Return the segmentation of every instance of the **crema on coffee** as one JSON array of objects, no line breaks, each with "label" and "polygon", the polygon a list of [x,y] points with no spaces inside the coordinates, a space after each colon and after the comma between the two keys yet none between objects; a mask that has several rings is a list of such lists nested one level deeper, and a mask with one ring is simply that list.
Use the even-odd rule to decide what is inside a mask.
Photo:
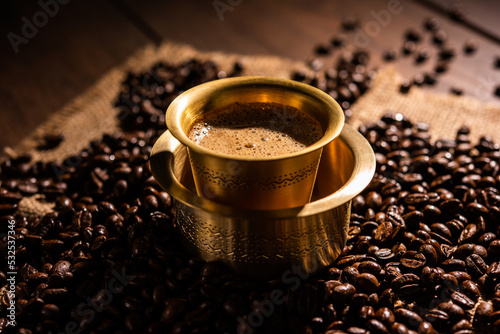
[{"label": "crema on coffee", "polygon": [[323,135],[321,124],[315,119],[306,113],[302,112],[296,108],[275,103],[236,103],[220,108],[206,112],[193,123],[187,136],[200,146],[221,153],[249,157],[267,157],[278,156],[302,150],[318,141]]}]

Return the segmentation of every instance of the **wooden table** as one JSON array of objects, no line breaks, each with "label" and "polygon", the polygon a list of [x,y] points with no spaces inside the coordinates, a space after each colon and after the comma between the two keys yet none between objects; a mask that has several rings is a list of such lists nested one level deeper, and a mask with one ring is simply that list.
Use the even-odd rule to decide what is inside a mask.
[{"label": "wooden table", "polygon": [[[124,60],[135,50],[149,43],[158,43],[166,39],[190,44],[202,50],[218,50],[246,54],[271,54],[306,61],[313,56],[315,47],[320,44],[328,44],[332,38],[344,33],[350,41],[358,40],[358,44],[370,51],[372,66],[383,66],[382,53],[391,48],[400,49],[405,31],[410,28],[422,32],[425,19],[435,16],[458,51],[449,71],[441,76],[438,84],[429,89],[447,93],[451,87],[462,88],[465,94],[500,103],[500,98],[493,95],[494,88],[500,84],[500,70],[494,68],[495,57],[500,56],[500,3],[492,1],[453,0],[445,2],[431,1],[385,0],[331,1],[287,0],[277,1],[255,0],[183,1],[153,1],[141,2],[129,0],[88,1],[50,0],[22,4],[15,0],[7,0],[0,3],[1,26],[3,35],[0,51],[1,76],[0,83],[0,152],[7,146],[13,147],[51,114],[89,87],[104,73]],[[413,57],[401,57],[395,63],[399,71],[410,79],[416,74],[431,70],[436,63],[430,61],[422,65],[415,65]],[[348,17],[356,18],[360,23],[358,32],[342,32],[342,20]],[[467,39],[476,40],[480,48],[472,55],[468,56],[461,51]],[[453,20],[448,13],[457,9],[463,14],[463,21]],[[418,48],[427,45],[431,53],[436,51],[426,39]],[[360,43],[362,33],[369,37]]]}]

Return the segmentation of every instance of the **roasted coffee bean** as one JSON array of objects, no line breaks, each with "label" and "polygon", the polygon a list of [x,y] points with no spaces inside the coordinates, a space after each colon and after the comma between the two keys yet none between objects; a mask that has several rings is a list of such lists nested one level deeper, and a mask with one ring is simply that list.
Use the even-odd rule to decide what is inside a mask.
[{"label": "roasted coffee bean", "polygon": [[411,41],[415,42],[419,42],[421,40],[421,36],[420,35],[417,31],[410,29],[405,32],[405,39]]},{"label": "roasted coffee bean", "polygon": [[391,287],[396,291],[404,295],[418,292],[419,289],[420,279],[417,275],[410,273],[404,274],[394,279],[391,283]]},{"label": "roasted coffee bean", "polygon": [[457,321],[460,319],[464,318],[465,316],[464,310],[458,305],[453,303],[452,301],[447,301],[449,302],[443,302],[438,305],[438,309],[443,311],[447,313],[450,318],[451,321]]},{"label": "roasted coffee bean", "polygon": [[388,262],[389,262],[395,258],[395,254],[393,253],[391,249],[386,248],[382,248],[378,250],[374,254],[378,261],[384,264]]},{"label": "roasted coffee bean", "polygon": [[450,273],[442,272],[443,273],[439,274],[439,278],[444,287],[448,288],[453,290],[457,288],[458,285],[458,281],[454,275]]},{"label": "roasted coffee bean", "polygon": [[383,59],[387,62],[389,62],[395,60],[397,57],[397,53],[395,49],[390,49],[383,52]]},{"label": "roasted coffee bean", "polygon": [[368,207],[374,210],[377,210],[382,204],[382,200],[381,195],[375,192],[371,192],[367,194],[366,199],[366,203]]},{"label": "roasted coffee bean", "polygon": [[50,288],[46,289],[42,292],[41,297],[45,302],[52,303],[58,303],[63,301],[67,298],[68,294],[68,290],[65,288]]},{"label": "roasted coffee bean", "polygon": [[334,300],[338,301],[340,303],[344,303],[348,302],[355,293],[356,289],[352,284],[348,283],[344,283],[334,287],[332,296]]},{"label": "roasted coffee bean", "polygon": [[382,244],[389,240],[393,232],[393,227],[392,223],[388,221],[383,221],[385,222],[380,223],[376,230],[374,231],[373,240],[377,242]]},{"label": "roasted coffee bean", "polygon": [[403,55],[408,55],[412,53],[416,50],[416,43],[413,41],[409,40],[405,42],[404,42],[402,50]]},{"label": "roasted coffee bean", "polygon": [[371,332],[369,333],[387,333],[387,327],[380,321],[376,319],[369,319],[366,324],[366,328]]},{"label": "roasted coffee bean", "polygon": [[359,264],[357,268],[360,273],[369,273],[373,275],[378,276],[382,270],[380,264],[374,261],[370,260],[366,261],[364,261]]},{"label": "roasted coffee bean", "polygon": [[418,333],[427,334],[434,334],[435,332],[433,325],[429,322],[427,321],[423,321],[419,326],[417,330]]},{"label": "roasted coffee bean", "polygon": [[[448,240],[452,238],[452,236],[451,232],[448,227],[444,224],[440,223],[435,223],[430,226],[432,232],[434,232],[444,238],[448,239]],[[425,215],[425,210],[424,213]]]},{"label": "roasted coffee bean", "polygon": [[357,268],[353,267],[354,266],[351,266],[344,268],[341,275],[342,281],[353,284],[353,285],[356,284],[357,281],[360,274]]},{"label": "roasted coffee bean", "polygon": [[496,257],[497,259],[500,254],[500,240],[498,239],[491,241],[488,247],[488,251],[487,251],[490,256],[494,258]]},{"label": "roasted coffee bean", "polygon": [[[368,305],[364,305],[360,306],[359,314],[359,317],[363,322],[367,322],[368,320],[373,318],[375,314],[374,308],[372,306]],[[366,304],[366,299],[365,302]]]},{"label": "roasted coffee bean", "polygon": [[396,322],[390,327],[390,333],[394,333],[403,334],[410,333],[410,332],[407,327],[403,324]]},{"label": "roasted coffee bean", "polygon": [[496,235],[494,233],[488,232],[486,233],[485,233],[478,238],[478,242],[481,246],[486,247],[488,247],[490,243],[496,239]]},{"label": "roasted coffee bean", "polygon": [[449,320],[449,316],[445,311],[437,309],[432,309],[427,312],[424,318],[428,321],[434,326],[438,328],[442,328],[446,327]]},{"label": "roasted coffee bean", "polygon": [[472,275],[478,277],[483,275],[487,272],[488,268],[487,264],[485,262],[482,257],[477,254],[471,254],[471,255],[467,257],[465,261],[468,269],[471,274]]},{"label": "roasted coffee bean", "polygon": [[455,258],[456,257],[464,260],[469,256],[473,254],[477,255],[481,257],[485,257],[487,256],[487,252],[485,248],[481,246],[469,243],[468,244],[464,244],[458,247],[453,254]]},{"label": "roasted coffee bean", "polygon": [[401,256],[400,261],[401,265],[408,270],[413,271],[417,270],[425,266],[426,262],[426,257],[421,253],[414,251],[410,251],[412,250],[406,252]]},{"label": "roasted coffee bean", "polygon": [[[447,61],[442,60],[438,60],[438,61],[435,67],[434,68],[434,72],[440,74],[448,71],[449,68],[448,63]],[[461,94],[456,94],[460,89],[455,87],[451,87],[453,88],[450,88],[450,93],[458,95],[460,95]]]},{"label": "roasted coffee bean", "polygon": [[393,312],[388,308],[386,307],[380,307],[375,313],[374,317],[383,323],[388,327],[392,326],[396,319]]},{"label": "roasted coffee bean", "polygon": [[493,262],[488,268],[486,274],[487,272],[488,276],[492,278],[492,279],[496,279],[500,278],[500,263],[498,262]]},{"label": "roasted coffee bean", "polygon": [[368,273],[363,273],[358,276],[357,283],[361,289],[362,290],[367,292],[368,293],[372,293],[378,291],[379,286],[379,282],[376,277],[372,274]]},{"label": "roasted coffee bean", "polygon": [[343,19],[341,23],[343,29],[347,31],[353,30],[357,28],[359,26],[359,22],[355,18],[349,17],[347,17]]},{"label": "roasted coffee bean", "polygon": [[409,92],[411,87],[411,82],[408,80],[407,79],[403,79],[401,82],[399,89],[399,91],[403,94],[405,94]]},{"label": "roasted coffee bean", "polygon": [[446,47],[441,49],[438,55],[441,60],[448,60],[453,58],[456,56],[456,52],[454,48],[450,48]]},{"label": "roasted coffee bean", "polygon": [[422,48],[417,54],[415,58],[415,62],[416,64],[420,64],[423,63],[429,59],[431,54],[429,50],[425,48]]},{"label": "roasted coffee bean", "polygon": [[451,294],[451,299],[455,304],[460,306],[461,307],[466,310],[471,309],[475,306],[475,302],[472,300],[465,294],[459,291],[456,291]]},{"label": "roasted coffee bean", "polygon": [[475,300],[480,296],[480,292],[479,288],[476,283],[470,280],[464,280],[461,284],[462,288],[464,289],[461,291],[471,298]]},{"label": "roasted coffee bean", "polygon": [[405,204],[412,206],[425,206],[427,203],[429,199],[427,194],[423,193],[414,193],[407,195],[404,199]]},{"label": "roasted coffee bean", "polygon": [[381,191],[383,196],[390,196],[399,193],[402,189],[401,185],[397,182],[390,182],[392,183],[388,183],[382,187]]},{"label": "roasted coffee bean", "polygon": [[490,320],[491,313],[492,315],[494,311],[493,305],[489,302],[485,301],[480,301],[477,306],[474,315],[473,322],[473,326],[476,328],[483,328],[487,327]]},{"label": "roasted coffee bean", "polygon": [[438,254],[433,246],[429,244],[425,244],[419,247],[421,248],[417,251],[425,257],[425,264],[430,266],[434,266],[437,263],[438,259]]},{"label": "roasted coffee bean", "polygon": [[315,49],[315,53],[318,55],[328,55],[330,52],[330,50],[328,46],[322,45],[318,45]]},{"label": "roasted coffee bean", "polygon": [[466,266],[465,261],[458,259],[447,259],[441,263],[441,267],[447,271],[462,271],[466,269]]},{"label": "roasted coffee bean", "polygon": [[471,330],[473,329],[472,325],[469,321],[465,319],[461,319],[451,328],[451,332],[455,333],[462,330]]},{"label": "roasted coffee bean", "polygon": [[369,332],[365,329],[360,327],[352,326],[348,328],[347,328],[346,332],[349,334],[364,334]]},{"label": "roasted coffee bean", "polygon": [[172,297],[165,301],[165,307],[161,315],[161,320],[164,324],[171,325],[173,324],[183,316],[187,309],[187,302],[184,298]]},{"label": "roasted coffee bean", "polygon": [[477,237],[479,231],[478,230],[477,225],[473,224],[468,224],[464,229],[460,235],[458,242],[461,243],[474,242]]},{"label": "roasted coffee bean", "polygon": [[188,326],[191,327],[201,326],[211,319],[214,313],[213,311],[209,306],[209,304],[203,303],[202,304],[193,310],[193,311],[186,313],[185,317],[185,321]]},{"label": "roasted coffee bean", "polygon": [[417,313],[412,311],[405,308],[399,308],[395,310],[394,314],[397,321],[404,324],[410,328],[412,328],[416,329],[419,327],[423,320],[422,319]]},{"label": "roasted coffee bean", "polygon": [[438,29],[440,25],[440,24],[437,18],[431,17],[433,18],[430,18],[426,19],[423,25],[426,30],[430,31],[434,31]]}]

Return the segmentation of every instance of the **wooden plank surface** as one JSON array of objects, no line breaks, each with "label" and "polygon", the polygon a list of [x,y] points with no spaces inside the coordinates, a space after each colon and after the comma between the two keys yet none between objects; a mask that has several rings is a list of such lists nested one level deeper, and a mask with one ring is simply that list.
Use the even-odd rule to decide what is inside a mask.
[{"label": "wooden plank surface", "polygon": [[500,2],[493,0],[481,0],[483,1],[465,0],[442,1],[436,0],[418,0],[433,10],[438,10],[457,20],[462,21],[462,23],[478,33],[488,36],[492,39],[499,41],[500,39],[500,30],[498,29],[500,9]]},{"label": "wooden plank surface", "polygon": [[[496,56],[500,55],[500,49],[498,44],[458,23],[445,14],[433,11],[428,6],[412,1],[362,0],[354,2],[293,0],[289,1],[270,1],[262,0],[244,1],[228,10],[223,11],[222,20],[212,1],[196,6],[186,2],[165,3],[161,2],[138,3],[131,0],[125,0],[137,13],[147,20],[153,29],[164,38],[188,43],[200,49],[225,51],[249,54],[273,54],[300,60],[306,60],[312,58],[314,48],[319,44],[328,44],[332,37],[343,34],[351,44],[357,44],[371,52],[372,66],[383,66],[382,55],[385,50],[394,49],[399,53],[404,40],[404,33],[410,28],[422,34],[423,41],[417,45],[417,51],[425,48],[429,50],[431,58],[421,65],[415,65],[415,55],[398,58],[394,65],[403,76],[411,80],[417,75],[432,71],[436,65],[438,49],[433,45],[430,33],[424,33],[423,24],[427,18],[437,18],[441,29],[445,31],[448,37],[448,46],[455,48],[457,55],[450,64],[449,71],[439,76],[438,84],[427,88],[433,91],[448,93],[451,88],[459,88],[467,95],[474,96],[484,101],[500,103],[500,99],[493,94],[495,86],[500,83],[500,71],[493,70],[493,63]],[[347,17],[352,17],[359,21],[359,29],[353,32],[343,33],[341,27],[341,21]],[[479,49],[472,55],[465,55],[463,51],[464,42],[472,38],[478,43]],[[475,15],[480,15],[488,9],[488,1],[477,1],[475,7],[480,8]],[[491,30],[500,31],[500,20],[490,20],[488,24]]]},{"label": "wooden plank surface", "polygon": [[[122,61],[136,49],[144,44],[165,39],[186,43],[202,50],[217,50],[245,54],[271,54],[306,61],[314,56],[314,48],[319,44],[328,44],[332,38],[343,34],[352,46],[358,40],[358,45],[370,51],[372,66],[384,66],[381,53],[392,48],[400,51],[405,31],[410,27],[421,33],[425,40],[416,49],[428,48],[432,58],[423,65],[415,65],[413,56],[401,57],[394,63],[400,73],[409,79],[420,73],[431,71],[436,64],[437,50],[430,42],[430,35],[423,33],[422,23],[429,17],[437,18],[441,27],[448,35],[450,44],[457,50],[457,55],[450,65],[450,70],[441,76],[438,84],[428,88],[434,91],[448,92],[451,87],[463,88],[465,94],[487,101],[500,102],[492,93],[496,85],[500,84],[500,71],[493,68],[494,58],[500,55],[500,45],[428,6],[415,1],[360,0],[355,2],[291,0],[287,1],[244,0],[224,11],[214,7],[214,1],[179,1],[175,2],[155,1],[140,2],[129,0],[113,0],[103,1],[73,1],[60,6],[58,13],[48,21],[28,43],[19,45],[19,53],[15,54],[7,37],[2,40],[0,51],[1,76],[0,83],[0,151],[5,146],[13,146],[56,110],[90,86],[105,72]],[[5,37],[10,31],[21,34],[23,16],[30,19],[41,9],[37,1],[28,6],[9,0],[2,2],[0,13],[2,33]],[[480,22],[491,31],[500,32],[500,20],[492,19],[490,2],[484,0],[466,4],[468,18],[473,22]],[[342,32],[341,23],[347,16],[359,20],[359,30],[352,32]],[[462,52],[463,45],[468,38],[477,41],[479,48],[475,54],[468,56]],[[359,43],[363,34],[369,34],[368,43]],[[396,4],[395,10],[391,13],[389,7]],[[226,0],[217,2],[229,4]],[[389,17],[382,16],[389,11]]]},{"label": "wooden plank surface", "polygon": [[[140,31],[110,4],[104,1],[90,0],[92,1],[72,1],[65,5],[60,5],[56,14],[49,18],[46,24],[38,28],[38,32],[32,38],[26,38],[28,42],[19,44],[17,54],[7,37],[1,39],[0,63],[2,67],[0,83],[0,150],[5,146],[13,146],[33,130],[51,114],[91,85],[108,70],[117,65],[139,47],[150,42],[149,38]],[[11,0],[2,3],[2,37],[11,32],[23,38],[23,16],[32,22],[34,15],[43,20],[43,15],[39,14],[43,9],[35,2],[18,2]]]}]

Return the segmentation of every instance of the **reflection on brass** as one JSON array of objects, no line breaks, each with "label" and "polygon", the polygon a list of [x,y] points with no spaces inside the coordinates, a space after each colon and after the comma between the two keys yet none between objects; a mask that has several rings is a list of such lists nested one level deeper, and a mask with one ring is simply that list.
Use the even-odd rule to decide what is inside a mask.
[{"label": "reflection on brass", "polygon": [[[172,135],[182,143],[187,149],[197,193],[206,199],[234,207],[248,209],[279,209],[303,206],[310,201],[317,173],[318,164],[324,147],[339,135],[344,123],[344,116],[341,108],[330,96],[311,86],[289,80],[264,77],[240,77],[212,81],[195,87],[183,93],[170,104],[166,114],[167,126]],[[297,152],[268,157],[244,157],[216,152],[195,144],[187,135],[194,121],[203,113],[236,103],[273,103],[284,106],[285,113],[287,106],[295,108],[313,117],[321,124],[324,134],[322,138],[313,144]]]},{"label": "reflection on brass", "polygon": [[224,262],[238,273],[255,278],[285,277],[291,275],[299,267],[307,273],[311,273],[331,264],[340,253],[346,242],[350,214],[351,200],[365,188],[372,178],[375,168],[374,153],[365,138],[348,125],[344,125],[340,136],[325,147],[321,160],[311,202],[301,207],[270,210],[259,210],[241,209],[211,201],[197,195],[195,189],[186,147],[176,139],[167,131],[161,136],[153,148],[151,155],[151,170],[156,180],[175,200],[176,222],[181,240],[194,254],[207,261],[216,260]]}]

